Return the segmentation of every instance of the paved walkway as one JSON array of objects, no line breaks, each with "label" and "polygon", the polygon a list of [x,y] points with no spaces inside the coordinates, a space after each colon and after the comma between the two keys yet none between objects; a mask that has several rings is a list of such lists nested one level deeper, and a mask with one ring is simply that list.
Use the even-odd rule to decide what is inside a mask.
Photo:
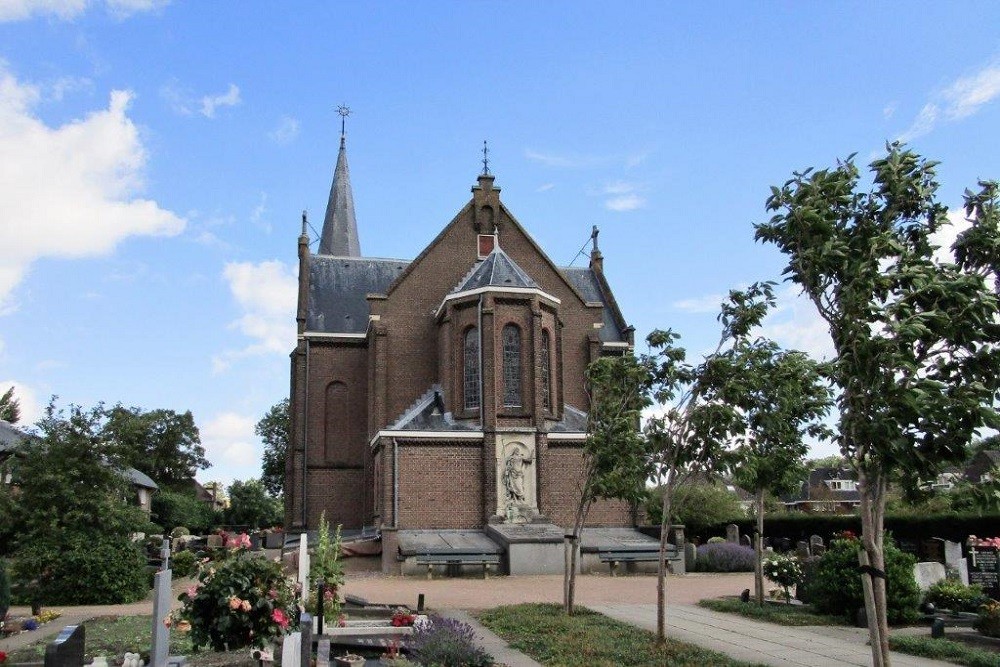
[{"label": "paved walkway", "polygon": [[[752,585],[752,574],[693,574],[669,577],[667,587],[668,635],[755,664],[818,667],[872,664],[866,630],[843,627],[820,627],[798,628],[771,625],[694,606],[702,598],[736,594]],[[524,654],[509,648],[504,641],[477,622],[468,612],[500,605],[527,602],[562,602],[562,576],[494,577],[490,579],[426,579],[351,573],[344,592],[382,603],[416,605],[418,594],[424,593],[427,609],[471,624],[483,641],[484,648],[509,667],[539,667],[538,663]],[[656,578],[651,576],[615,577],[594,575],[578,577],[577,603],[614,618],[654,631],[656,615]],[[8,652],[57,634],[62,628],[97,616],[152,614],[152,604],[149,600],[131,605],[76,607],[62,607],[63,616],[39,629],[0,640],[0,650]],[[893,653],[894,667],[927,667],[947,665],[947,663]],[[175,596],[190,582],[174,582]],[[13,608],[13,613],[28,613],[25,608]]]}]

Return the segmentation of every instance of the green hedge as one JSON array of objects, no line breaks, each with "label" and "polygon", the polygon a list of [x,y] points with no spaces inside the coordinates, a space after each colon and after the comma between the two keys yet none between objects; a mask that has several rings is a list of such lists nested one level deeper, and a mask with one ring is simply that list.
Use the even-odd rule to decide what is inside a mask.
[{"label": "green hedge", "polygon": [[[935,537],[962,543],[970,535],[985,537],[996,536],[1000,530],[1000,514],[984,515],[974,515],[953,513],[925,516],[908,516],[887,515],[885,519],[885,530],[891,533],[897,542],[901,540],[923,540]],[[828,543],[834,534],[848,530],[860,535],[861,528],[860,517],[855,515],[802,514],[765,515],[764,536],[772,540],[787,538],[794,544],[799,540],[807,540],[812,535],[819,535]],[[720,523],[693,535],[688,535],[688,539],[697,537],[704,541],[713,536],[725,536],[727,523]],[[751,517],[732,522],[738,525],[742,534],[752,534],[756,523]]]}]

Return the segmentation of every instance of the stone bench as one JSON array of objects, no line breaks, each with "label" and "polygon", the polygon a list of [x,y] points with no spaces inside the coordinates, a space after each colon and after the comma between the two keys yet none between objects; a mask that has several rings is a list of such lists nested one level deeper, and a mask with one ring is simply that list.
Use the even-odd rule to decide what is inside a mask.
[{"label": "stone bench", "polygon": [[427,579],[433,579],[433,565],[482,565],[484,579],[488,578],[490,565],[499,567],[500,561],[500,554],[476,553],[425,553],[416,555],[416,564],[427,566]]},{"label": "stone bench", "polygon": [[[598,554],[600,562],[609,564],[611,576],[616,576],[618,563],[658,562],[659,556],[659,550],[599,550]],[[671,561],[675,561],[680,559],[676,547],[669,545],[665,554],[666,560]]]}]

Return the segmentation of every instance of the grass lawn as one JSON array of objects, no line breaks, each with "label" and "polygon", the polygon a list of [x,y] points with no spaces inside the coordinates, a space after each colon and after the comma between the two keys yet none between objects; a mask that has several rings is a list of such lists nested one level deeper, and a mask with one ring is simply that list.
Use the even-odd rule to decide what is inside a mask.
[{"label": "grass lawn", "polygon": [[[84,623],[86,634],[86,650],[85,659],[89,662],[96,656],[107,656],[110,662],[113,657],[121,658],[125,652],[148,652],[151,642],[151,616],[98,617]],[[255,665],[247,650],[230,653],[216,653],[205,651],[195,654],[186,635],[171,631],[170,655],[188,655],[189,663],[197,667],[220,667],[224,665]],[[55,638],[49,637],[11,653],[7,662],[41,662],[44,658],[45,646]]]},{"label": "grass lawn", "polygon": [[1000,667],[1000,653],[968,645],[962,642],[944,638],[934,639],[928,636],[899,636],[890,638],[890,650],[933,659],[942,660],[956,664],[971,667]]},{"label": "grass lawn", "polygon": [[713,665],[727,667],[745,666],[749,663],[737,661],[722,654],[670,639],[663,649],[655,648],[655,634],[581,608],[571,617],[563,614],[561,606],[548,604],[522,604],[498,607],[478,614],[480,622],[507,641],[511,647],[521,651],[547,666],[629,667],[636,666],[698,666]]},{"label": "grass lawn", "polygon": [[753,601],[746,603],[737,598],[717,598],[701,600],[698,605],[714,611],[737,614],[756,620],[782,625],[792,626],[839,625],[850,625],[845,617],[815,613],[809,605],[791,605],[768,603],[760,605]]}]

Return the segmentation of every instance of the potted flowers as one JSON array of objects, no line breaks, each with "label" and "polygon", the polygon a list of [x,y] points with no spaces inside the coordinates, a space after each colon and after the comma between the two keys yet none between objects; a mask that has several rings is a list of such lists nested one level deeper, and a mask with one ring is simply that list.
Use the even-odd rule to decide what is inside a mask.
[{"label": "potted flowers", "polygon": [[335,657],[335,664],[339,667],[360,667],[364,665],[365,661],[364,657],[356,654],[348,653],[344,655]]}]

